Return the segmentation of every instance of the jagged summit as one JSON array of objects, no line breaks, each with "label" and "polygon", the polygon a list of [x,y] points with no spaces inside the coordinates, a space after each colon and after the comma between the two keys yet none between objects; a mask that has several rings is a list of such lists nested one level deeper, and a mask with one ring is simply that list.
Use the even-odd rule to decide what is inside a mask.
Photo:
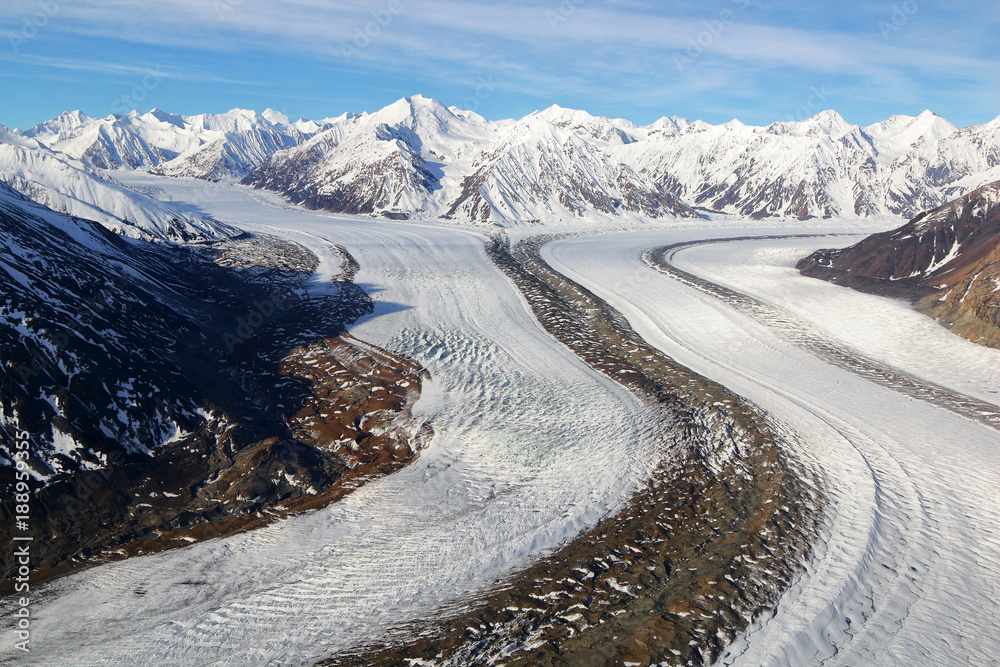
[{"label": "jagged summit", "polygon": [[[193,213],[181,211],[122,186],[113,180],[101,177],[80,161],[50,148],[36,139],[0,129],[0,181],[33,200],[60,212],[99,222],[111,231],[131,238],[164,241],[184,241],[223,238],[236,232],[232,229]],[[94,144],[106,147],[100,140],[114,141],[105,124],[92,124],[84,127],[98,138]],[[147,147],[127,146],[129,150],[138,151]],[[101,159],[95,153],[91,153],[92,159]]]},{"label": "jagged summit", "polygon": [[557,105],[553,105],[548,108],[534,113],[529,116],[548,122],[556,126],[566,129],[575,134],[610,143],[625,144],[635,141],[638,127],[630,121],[618,118],[614,119],[592,115],[586,111],[567,109]]},{"label": "jagged summit", "polygon": [[635,139],[624,130],[635,125],[591,116],[584,112],[553,107],[511,123],[491,123],[476,115],[419,95],[400,100],[374,113],[345,121],[290,150],[278,152],[243,181],[247,184],[280,192],[297,204],[349,213],[367,213],[389,217],[448,218],[482,224],[522,224],[542,220],[577,220],[583,217],[672,217],[676,215],[694,215],[686,206],[602,151],[605,144],[623,145]]},{"label": "jagged summit", "polygon": [[25,136],[34,137],[45,134],[57,134],[74,130],[93,122],[95,120],[89,116],[78,110],[73,111],[65,111],[54,119],[40,123],[21,133]]},{"label": "jagged summit", "polygon": [[276,151],[293,146],[329,127],[330,123],[312,121],[289,123],[287,118],[270,109],[269,117],[252,110],[234,109],[222,114],[177,115],[155,108],[145,113],[134,110],[126,115],[113,114],[100,119],[91,118],[80,112],[67,112],[52,120],[38,125],[23,134],[37,139],[49,147],[83,163],[87,167],[100,170],[127,169],[152,169],[164,174],[218,180],[238,180]]},{"label": "jagged summit", "polygon": [[376,111],[292,122],[282,111],[233,109],[225,113],[178,116],[160,110],[94,119],[81,112],[67,112],[24,133],[7,132],[6,144],[33,140],[94,170],[142,169],[165,175],[247,183],[280,192],[295,203],[345,212],[428,218],[444,216],[478,223],[517,224],[541,220],[669,215],[694,207],[761,219],[773,217],[910,217],[1000,177],[1000,119],[961,130],[928,109],[916,116],[898,115],[868,126],[853,125],[832,109],[804,119],[754,127],[737,119],[718,125],[666,115],[647,127],[554,104],[519,119],[490,121],[477,114],[419,94],[404,97]]},{"label": "jagged summit", "polygon": [[181,116],[162,111],[156,108],[155,108],[140,116],[134,110],[132,113],[139,117],[150,120],[153,120],[172,125],[182,129],[185,125],[184,120]]},{"label": "jagged summit", "polygon": [[[261,114],[262,117],[269,122],[275,125],[282,125],[286,126],[290,124],[288,116],[283,113],[267,107]],[[304,118],[300,118],[300,121],[304,121]]]},{"label": "jagged summit", "polygon": [[917,116],[894,115],[885,121],[862,128],[879,144],[880,162],[890,162],[904,156],[922,141],[926,147],[936,147],[943,140],[958,132],[958,127],[930,111],[926,110]]},{"label": "jagged summit", "polygon": [[[858,127],[850,124],[838,113],[832,110],[825,110],[803,120],[797,121],[786,121],[774,123],[765,129],[774,134],[816,137],[827,137],[840,138]],[[735,121],[739,127],[753,127]]]}]

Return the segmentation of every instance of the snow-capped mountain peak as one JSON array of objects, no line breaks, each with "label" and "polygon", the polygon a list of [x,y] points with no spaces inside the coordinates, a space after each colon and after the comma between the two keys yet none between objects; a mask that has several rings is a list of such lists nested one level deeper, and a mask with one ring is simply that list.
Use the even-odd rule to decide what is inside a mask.
[{"label": "snow-capped mountain peak", "polygon": [[670,136],[675,136],[680,134],[691,123],[686,119],[675,116],[670,117],[662,117],[653,123],[645,127],[648,136],[659,134]]},{"label": "snow-capped mountain peak", "polygon": [[95,120],[78,110],[64,112],[54,119],[40,123],[20,134],[29,137],[37,137],[45,135],[58,135],[76,130],[91,123]]},{"label": "snow-capped mountain peak", "polygon": [[42,149],[46,148],[40,142],[35,139],[20,133],[15,130],[10,130],[6,127],[0,124],[0,144],[6,144],[13,145],[32,150]]},{"label": "snow-capped mountain peak", "polygon": [[827,136],[837,140],[854,130],[857,126],[850,125],[838,112],[831,110],[824,110],[802,121],[793,121],[775,124],[770,127],[774,128],[780,126],[784,132],[798,136],[819,137]]},{"label": "snow-capped mountain peak", "polygon": [[172,114],[155,108],[140,116],[137,111],[133,111],[129,116],[131,118],[140,118],[147,121],[152,122],[156,121],[174,126],[181,129],[185,128],[185,121],[180,115]]},{"label": "snow-capped mountain peak", "polygon": [[690,211],[602,150],[605,144],[624,145],[623,128],[636,128],[631,123],[598,118],[583,112],[554,107],[513,122],[487,122],[478,115],[453,108],[421,95],[400,99],[378,112],[345,121],[295,148],[277,153],[243,182],[284,193],[296,203],[354,213],[372,213],[397,217],[447,217],[481,223],[514,224],[543,219],[573,219],[592,212],[611,217],[624,213],[657,217]]},{"label": "snow-capped mountain peak", "polygon": [[288,116],[283,113],[267,107],[261,114],[263,118],[274,125],[287,126],[291,124]]},{"label": "snow-capped mountain peak", "polygon": [[622,209],[618,177],[655,199],[663,194],[693,206],[753,217],[912,216],[1000,177],[1000,120],[962,130],[928,110],[916,116],[898,115],[864,128],[850,123],[834,110],[826,110],[804,119],[751,127],[737,119],[718,125],[666,116],[647,126],[554,105],[516,120],[488,121],[477,113],[414,94],[373,112],[291,122],[283,112],[234,109],[224,113],[180,116],[157,110],[95,120],[79,112],[68,112],[22,135],[8,132],[7,144],[34,140],[65,155],[91,169],[146,169],[164,175],[238,181],[285,193],[293,202],[341,211],[425,217],[445,216],[506,224],[590,212],[600,217]]},{"label": "snow-capped mountain peak", "polygon": [[490,125],[499,125],[504,123],[504,121],[496,122],[489,121],[479,114],[470,110],[465,110],[455,106],[449,106],[448,109],[458,118],[468,123],[482,127],[486,127]]},{"label": "snow-capped mountain peak", "polygon": [[126,115],[110,115],[100,119],[92,118],[81,112],[67,112],[52,120],[39,124],[24,134],[94,169],[154,169],[163,174],[221,180],[240,179],[276,151],[290,147],[330,127],[330,122],[301,121],[291,124],[284,115],[269,109],[265,115],[252,110],[233,109],[225,113],[182,116],[154,108],[145,114],[134,110]]},{"label": "snow-capped mountain peak", "polygon": [[[54,151],[35,139],[0,129],[0,180],[29,198],[56,211],[98,222],[116,233],[133,238],[166,241],[183,241],[230,236],[235,233],[233,229],[198,215],[178,210],[122,186],[93,172],[83,163],[65,154]],[[105,125],[91,125],[92,131],[98,133],[104,131]]]},{"label": "snow-capped mountain peak", "polygon": [[635,124],[624,119],[614,119],[594,116],[585,111],[568,109],[553,104],[548,108],[531,114],[528,118],[536,118],[555,125],[584,138],[590,138],[610,143],[623,144],[631,143],[636,140],[635,134],[638,128]]},{"label": "snow-capped mountain peak", "polygon": [[919,143],[923,141],[925,150],[935,150],[940,142],[956,133],[959,128],[927,109],[918,116],[895,115],[886,120],[862,129],[878,144],[880,162],[891,162],[906,155]]}]

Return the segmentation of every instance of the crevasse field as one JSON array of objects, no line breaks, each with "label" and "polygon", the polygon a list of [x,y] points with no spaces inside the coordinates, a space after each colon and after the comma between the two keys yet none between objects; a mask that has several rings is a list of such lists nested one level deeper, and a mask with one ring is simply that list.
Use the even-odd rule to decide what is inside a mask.
[{"label": "crevasse field", "polygon": [[[590,369],[538,327],[514,286],[486,259],[483,233],[458,226],[387,222],[307,212],[247,188],[132,174],[126,182],[156,189],[158,197],[194,206],[224,222],[302,243],[322,257],[316,290],[340,269],[332,244],[345,246],[362,265],[356,280],[376,300],[376,312],[351,328],[354,336],[416,358],[433,376],[416,409],[436,430],[430,446],[410,467],[359,489],[340,503],[257,531],[84,571],[45,585],[35,606],[31,663],[20,663],[9,633],[0,640],[2,664],[133,665],[307,664],[405,622],[430,617],[534,561],[622,506],[659,463],[643,406],[624,389]],[[795,434],[796,454],[820,472],[830,501],[824,531],[806,571],[783,596],[776,612],[749,630],[722,659],[723,664],[989,664],[1000,651],[1000,436],[995,428],[827,362],[770,326],[645,265],[641,255],[657,245],[722,237],[838,232],[858,235],[740,241],[691,246],[675,253],[671,261],[680,269],[769,303],[821,336],[850,351],[985,403],[1000,404],[1000,353],[964,341],[900,302],[858,293],[797,275],[793,263],[816,248],[847,245],[872,230],[795,222],[778,228],[728,218],[570,235],[545,245],[542,255],[555,269],[586,286],[620,311],[646,340],[682,363],[758,404]],[[552,230],[518,229],[519,236]]]}]

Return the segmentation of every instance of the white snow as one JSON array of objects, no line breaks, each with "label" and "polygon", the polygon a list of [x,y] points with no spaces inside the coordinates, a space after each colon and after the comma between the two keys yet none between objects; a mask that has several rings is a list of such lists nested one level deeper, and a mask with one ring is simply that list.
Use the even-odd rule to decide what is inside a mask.
[{"label": "white snow", "polygon": [[[1000,653],[1000,603],[1000,518],[995,511],[1000,487],[996,431],[831,366],[717,300],[647,268],[639,258],[650,247],[697,237],[693,232],[652,232],[599,236],[555,242],[543,251],[559,267],[620,309],[644,338],[696,371],[717,380],[764,408],[794,432],[800,455],[822,474],[830,501],[826,531],[805,575],[782,597],[775,617],[767,615],[723,657],[722,664],[750,665],[969,664],[991,664]],[[827,285],[841,296],[829,306],[841,317],[858,317],[877,329],[866,337],[817,315],[815,323],[848,340],[868,356],[907,360],[912,373],[967,389],[987,386],[998,365],[996,350],[982,351],[951,334],[931,340],[931,355],[904,354],[905,341],[884,346],[865,343],[881,338],[915,342],[922,332],[909,317],[870,317],[872,298],[891,310],[895,302]],[[785,275],[790,252],[810,251],[798,240],[687,250],[685,268],[712,275],[734,273],[731,283],[789,306],[812,305],[801,315],[820,314],[832,299],[809,292],[812,283]],[[755,248],[777,248],[777,267],[753,252]],[[986,356],[991,365],[967,375]]]},{"label": "white snow", "polygon": [[[406,620],[431,616],[438,605],[486,587],[551,550],[619,508],[658,463],[642,404],[622,388],[597,374],[539,329],[517,291],[485,258],[483,237],[466,229],[374,222],[369,219],[319,215],[263,206],[244,189],[180,180],[162,184],[183,201],[192,189],[209,189],[215,196],[203,197],[215,217],[308,244],[322,254],[334,243],[345,245],[363,266],[356,279],[376,300],[376,313],[351,329],[360,339],[414,356],[435,378],[425,386],[416,411],[436,429],[430,448],[404,471],[368,484],[333,506],[242,535],[92,569],[51,583],[34,607],[32,664],[54,660],[64,665],[117,664],[302,664],[318,659]],[[8,634],[0,638],[0,661],[21,664]]]},{"label": "white snow", "polygon": [[177,240],[184,236],[207,238],[220,238],[232,234],[232,230],[188,210],[184,211],[125,188],[118,183],[100,176],[66,155],[52,151],[35,141],[4,131],[0,127],[0,181],[35,201],[58,212],[99,222],[110,230],[128,237],[164,241]]},{"label": "white snow", "polygon": [[972,343],[957,336],[928,317],[914,310],[907,302],[862,293],[801,275],[794,268],[795,262],[820,248],[833,248],[854,244],[862,237],[822,237],[804,239],[766,240],[705,245],[682,249],[674,255],[673,263],[677,267],[788,310],[849,347],[896,368],[985,401],[1000,402],[1000,351]]},{"label": "white snow", "polygon": [[79,112],[69,112],[23,132],[24,137],[29,137],[94,169],[157,169],[165,174],[224,180],[238,180],[276,151],[290,147],[346,118],[309,121],[302,119],[293,123],[284,114],[268,109],[261,113],[243,109],[234,109],[223,114],[203,114],[192,116],[181,116],[154,109],[146,114],[111,115],[97,120]]},{"label": "white snow", "polygon": [[[437,431],[429,449],[402,472],[368,484],[334,506],[248,533],[90,570],[46,584],[34,605],[32,664],[307,664],[410,619],[432,617],[440,606],[487,587],[570,538],[620,506],[656,464],[640,402],[587,367],[538,329],[520,296],[483,256],[483,236],[459,226],[393,223],[299,211],[249,189],[136,174],[130,184],[155,184],[172,200],[196,202],[217,219],[285,237],[326,256],[322,275],[334,272],[331,244],[344,245],[363,265],[356,279],[376,300],[376,312],[351,329],[361,339],[417,358],[433,374],[416,409]],[[820,231],[820,221],[768,230],[729,218],[574,237],[547,244],[542,253],[554,266],[612,303],[651,344],[758,404],[789,430],[797,454],[823,477],[830,502],[823,535],[806,572],[783,597],[774,617],[767,615],[723,657],[724,664],[991,664],[1000,653],[1000,528],[996,431],[833,366],[730,307],[646,267],[640,254],[653,246],[708,237]],[[677,254],[685,268],[787,309],[845,345],[918,376],[995,403],[997,352],[968,344],[902,304],[797,276],[789,265],[812,248],[851,243],[855,238],[754,241],[692,248]],[[0,637],[0,661],[27,664],[8,633]]]},{"label": "white snow", "polygon": [[927,110],[926,110],[916,117],[896,115],[884,121],[864,128],[865,132],[878,143],[879,149],[877,160],[881,163],[889,164],[911,152],[918,144],[923,144],[922,148],[937,148],[941,141],[957,132],[958,128],[948,121]]},{"label": "white snow", "polygon": [[928,110],[915,117],[897,116],[867,127],[855,126],[830,109],[803,120],[751,126],[735,120],[719,125],[671,117],[646,126],[554,106],[515,120],[493,121],[416,94],[372,113],[350,114],[318,121],[291,121],[281,112],[234,109],[226,113],[179,116],[158,110],[95,119],[73,111],[19,134],[3,131],[23,142],[37,141],[86,167],[148,170],[169,175],[235,182],[265,164],[268,187],[284,188],[294,202],[326,196],[338,201],[361,199],[379,214],[390,212],[430,220],[445,216],[472,223],[553,224],[583,218],[595,223],[618,218],[671,217],[676,211],[655,202],[673,194],[683,203],[734,214],[773,217],[911,217],[999,178],[1000,120],[960,130]]}]

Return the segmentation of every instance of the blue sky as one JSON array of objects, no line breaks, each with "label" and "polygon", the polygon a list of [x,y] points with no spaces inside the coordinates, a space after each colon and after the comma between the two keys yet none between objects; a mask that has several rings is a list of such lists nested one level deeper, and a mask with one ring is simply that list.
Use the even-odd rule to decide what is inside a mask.
[{"label": "blue sky", "polygon": [[1000,3],[990,0],[943,3],[926,0],[808,2],[745,0],[650,2],[643,0],[566,0],[509,2],[402,0],[40,0],[3,0],[0,6],[0,124],[24,128],[75,108],[93,116],[155,107],[182,114],[225,111],[232,108],[276,109],[290,116],[316,118],[377,109],[401,97],[420,93],[492,118],[518,117],[553,104],[646,123],[669,114],[716,123],[736,118],[754,124],[802,118],[831,107],[853,123],[870,124],[896,113],[915,115],[928,108],[962,127],[986,122],[1000,115]]}]

